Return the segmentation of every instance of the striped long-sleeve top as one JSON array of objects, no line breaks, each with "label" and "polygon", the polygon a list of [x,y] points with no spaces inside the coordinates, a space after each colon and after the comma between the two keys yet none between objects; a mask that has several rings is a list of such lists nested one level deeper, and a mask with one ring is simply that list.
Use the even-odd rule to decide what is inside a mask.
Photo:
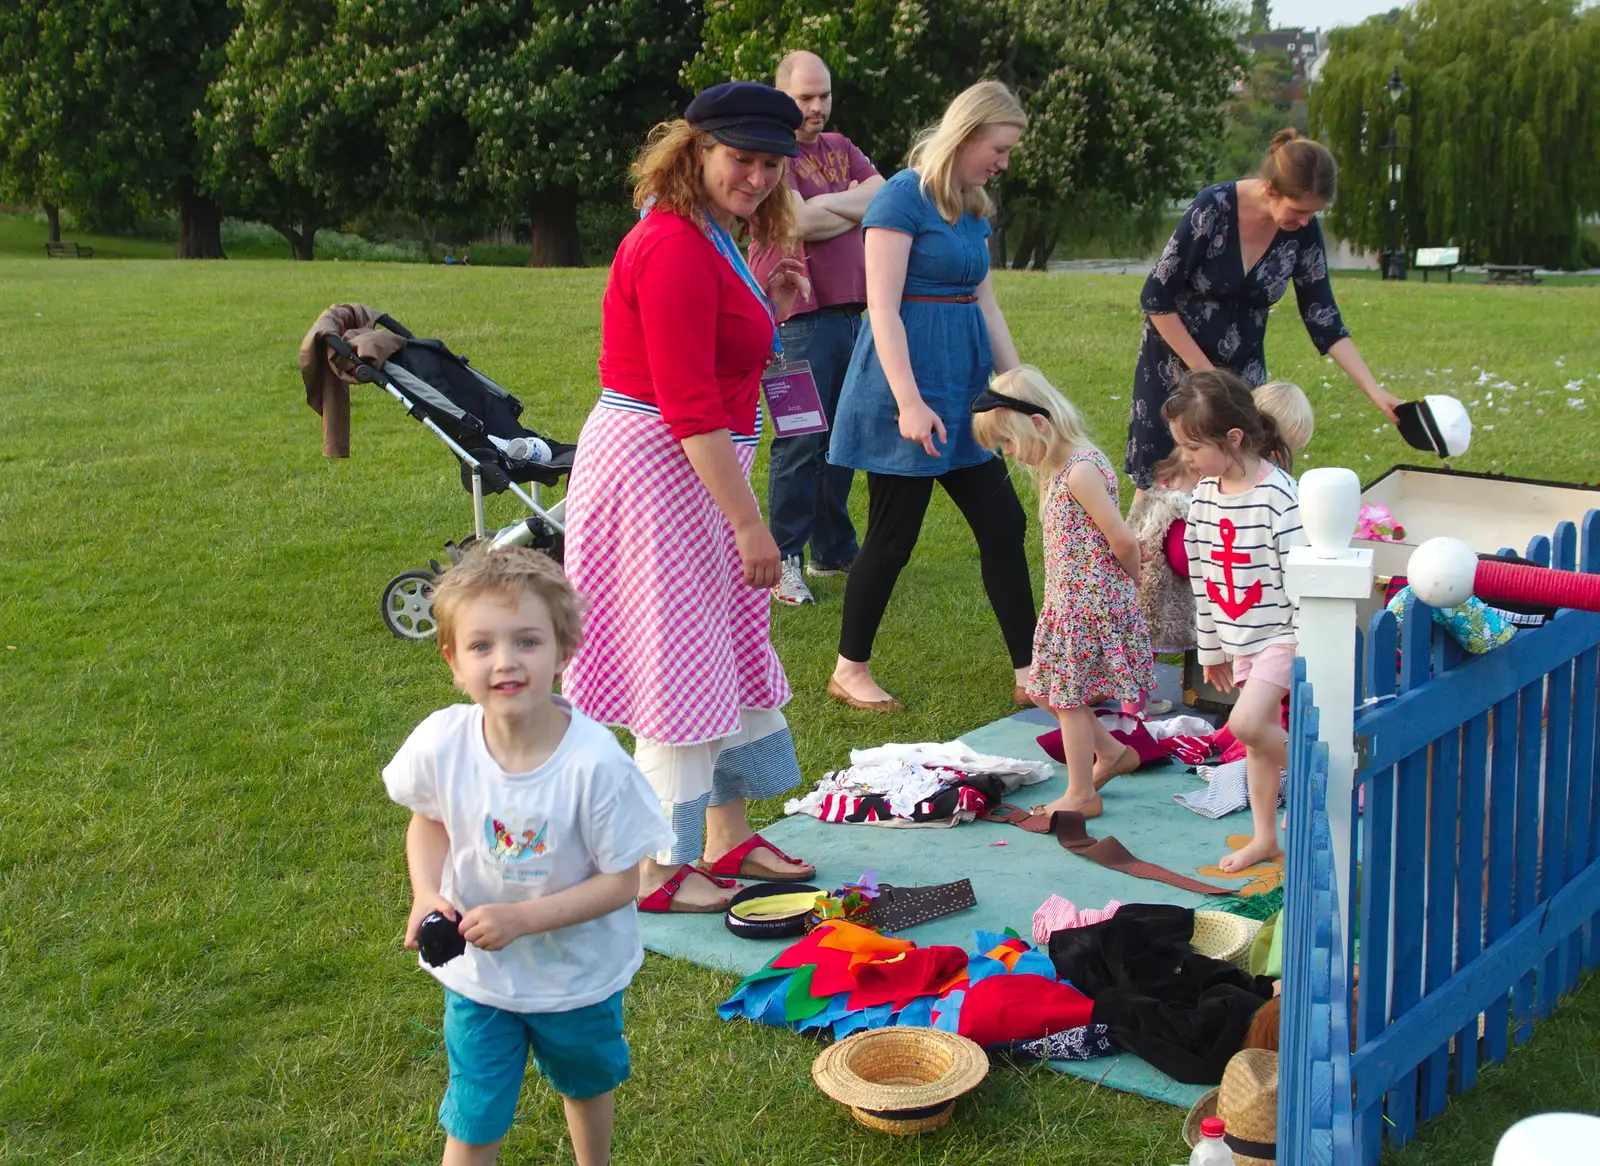
[{"label": "striped long-sleeve top", "polygon": [[1220,664],[1226,659],[1253,654],[1275,643],[1295,644],[1294,607],[1284,587],[1284,565],[1290,548],[1307,542],[1300,523],[1296,482],[1280,468],[1271,465],[1257,486],[1240,494],[1223,494],[1217,478],[1205,478],[1197,485],[1188,513],[1185,543],[1190,563],[1190,580],[1195,598],[1198,657],[1202,664]]}]

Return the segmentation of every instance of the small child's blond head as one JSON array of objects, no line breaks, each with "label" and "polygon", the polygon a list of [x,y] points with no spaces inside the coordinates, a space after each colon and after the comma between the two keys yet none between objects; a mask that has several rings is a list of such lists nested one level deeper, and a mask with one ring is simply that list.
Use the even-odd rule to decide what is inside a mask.
[{"label": "small child's blond head", "polygon": [[523,546],[495,549],[477,548],[448,570],[433,589],[432,609],[440,651],[453,652],[457,614],[464,603],[487,594],[501,595],[515,605],[523,596],[535,596],[547,606],[558,651],[563,659],[571,659],[582,643],[580,601],[560,567],[547,556]]},{"label": "small child's blond head", "polygon": [[1037,426],[1032,416],[1009,408],[999,408],[977,413],[972,422],[974,436],[984,448],[993,450],[1009,447],[1014,457],[1031,467],[1047,466],[1052,447],[1063,449],[1091,446],[1082,414],[1034,366],[1024,365],[992,377],[989,388],[991,393],[1019,401],[1044,411]]},{"label": "small child's blond head", "polygon": [[1308,446],[1314,434],[1314,414],[1308,398],[1297,384],[1284,380],[1277,380],[1262,385],[1254,390],[1252,395],[1258,411],[1273,418],[1281,435],[1291,451],[1297,454]]}]

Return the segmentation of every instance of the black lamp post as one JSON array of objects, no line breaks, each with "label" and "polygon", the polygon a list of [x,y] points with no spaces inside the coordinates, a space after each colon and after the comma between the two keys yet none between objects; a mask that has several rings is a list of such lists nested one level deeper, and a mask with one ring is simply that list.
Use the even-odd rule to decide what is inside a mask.
[{"label": "black lamp post", "polygon": [[1389,196],[1388,223],[1389,249],[1381,254],[1382,279],[1405,280],[1408,266],[1408,253],[1403,249],[1399,219],[1398,200],[1401,177],[1401,165],[1398,155],[1401,148],[1396,137],[1396,123],[1400,98],[1407,88],[1401,79],[1399,69],[1396,65],[1392,70],[1386,89],[1392,105],[1396,107],[1396,117],[1392,117],[1388,143],[1382,149],[1388,154],[1390,191]]}]

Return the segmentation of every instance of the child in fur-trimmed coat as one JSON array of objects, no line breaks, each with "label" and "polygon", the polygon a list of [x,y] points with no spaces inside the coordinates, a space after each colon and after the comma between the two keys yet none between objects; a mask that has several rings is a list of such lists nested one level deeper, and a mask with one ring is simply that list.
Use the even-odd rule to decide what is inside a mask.
[{"label": "child in fur-trimmed coat", "polygon": [[[1195,609],[1183,539],[1185,521],[1197,478],[1187,464],[1180,449],[1153,467],[1154,486],[1135,498],[1126,521],[1144,549],[1138,586],[1138,602],[1148,626],[1153,653],[1180,652],[1196,647]],[[1171,710],[1168,702],[1123,702],[1122,711],[1129,714],[1165,713]]]}]

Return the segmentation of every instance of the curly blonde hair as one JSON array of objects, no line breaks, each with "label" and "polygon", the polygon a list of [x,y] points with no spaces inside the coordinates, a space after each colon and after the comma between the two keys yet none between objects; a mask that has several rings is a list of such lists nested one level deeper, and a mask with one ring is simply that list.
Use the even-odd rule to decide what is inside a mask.
[{"label": "curly blonde hair", "polygon": [[574,656],[582,643],[581,602],[560,567],[543,554],[522,546],[490,550],[481,544],[457,564],[448,569],[433,589],[432,604],[438,647],[446,654],[456,651],[455,635],[459,609],[465,601],[492,594],[515,606],[524,596],[535,596],[548,607],[558,651],[567,660]]},{"label": "curly blonde hair", "polygon": [[[648,204],[674,212],[705,226],[702,153],[720,145],[711,133],[697,129],[684,119],[656,124],[630,168],[635,182],[633,205],[642,211]],[[793,208],[782,179],[764,199],[746,224],[756,246],[771,247],[786,255],[797,250],[798,234]]]}]

